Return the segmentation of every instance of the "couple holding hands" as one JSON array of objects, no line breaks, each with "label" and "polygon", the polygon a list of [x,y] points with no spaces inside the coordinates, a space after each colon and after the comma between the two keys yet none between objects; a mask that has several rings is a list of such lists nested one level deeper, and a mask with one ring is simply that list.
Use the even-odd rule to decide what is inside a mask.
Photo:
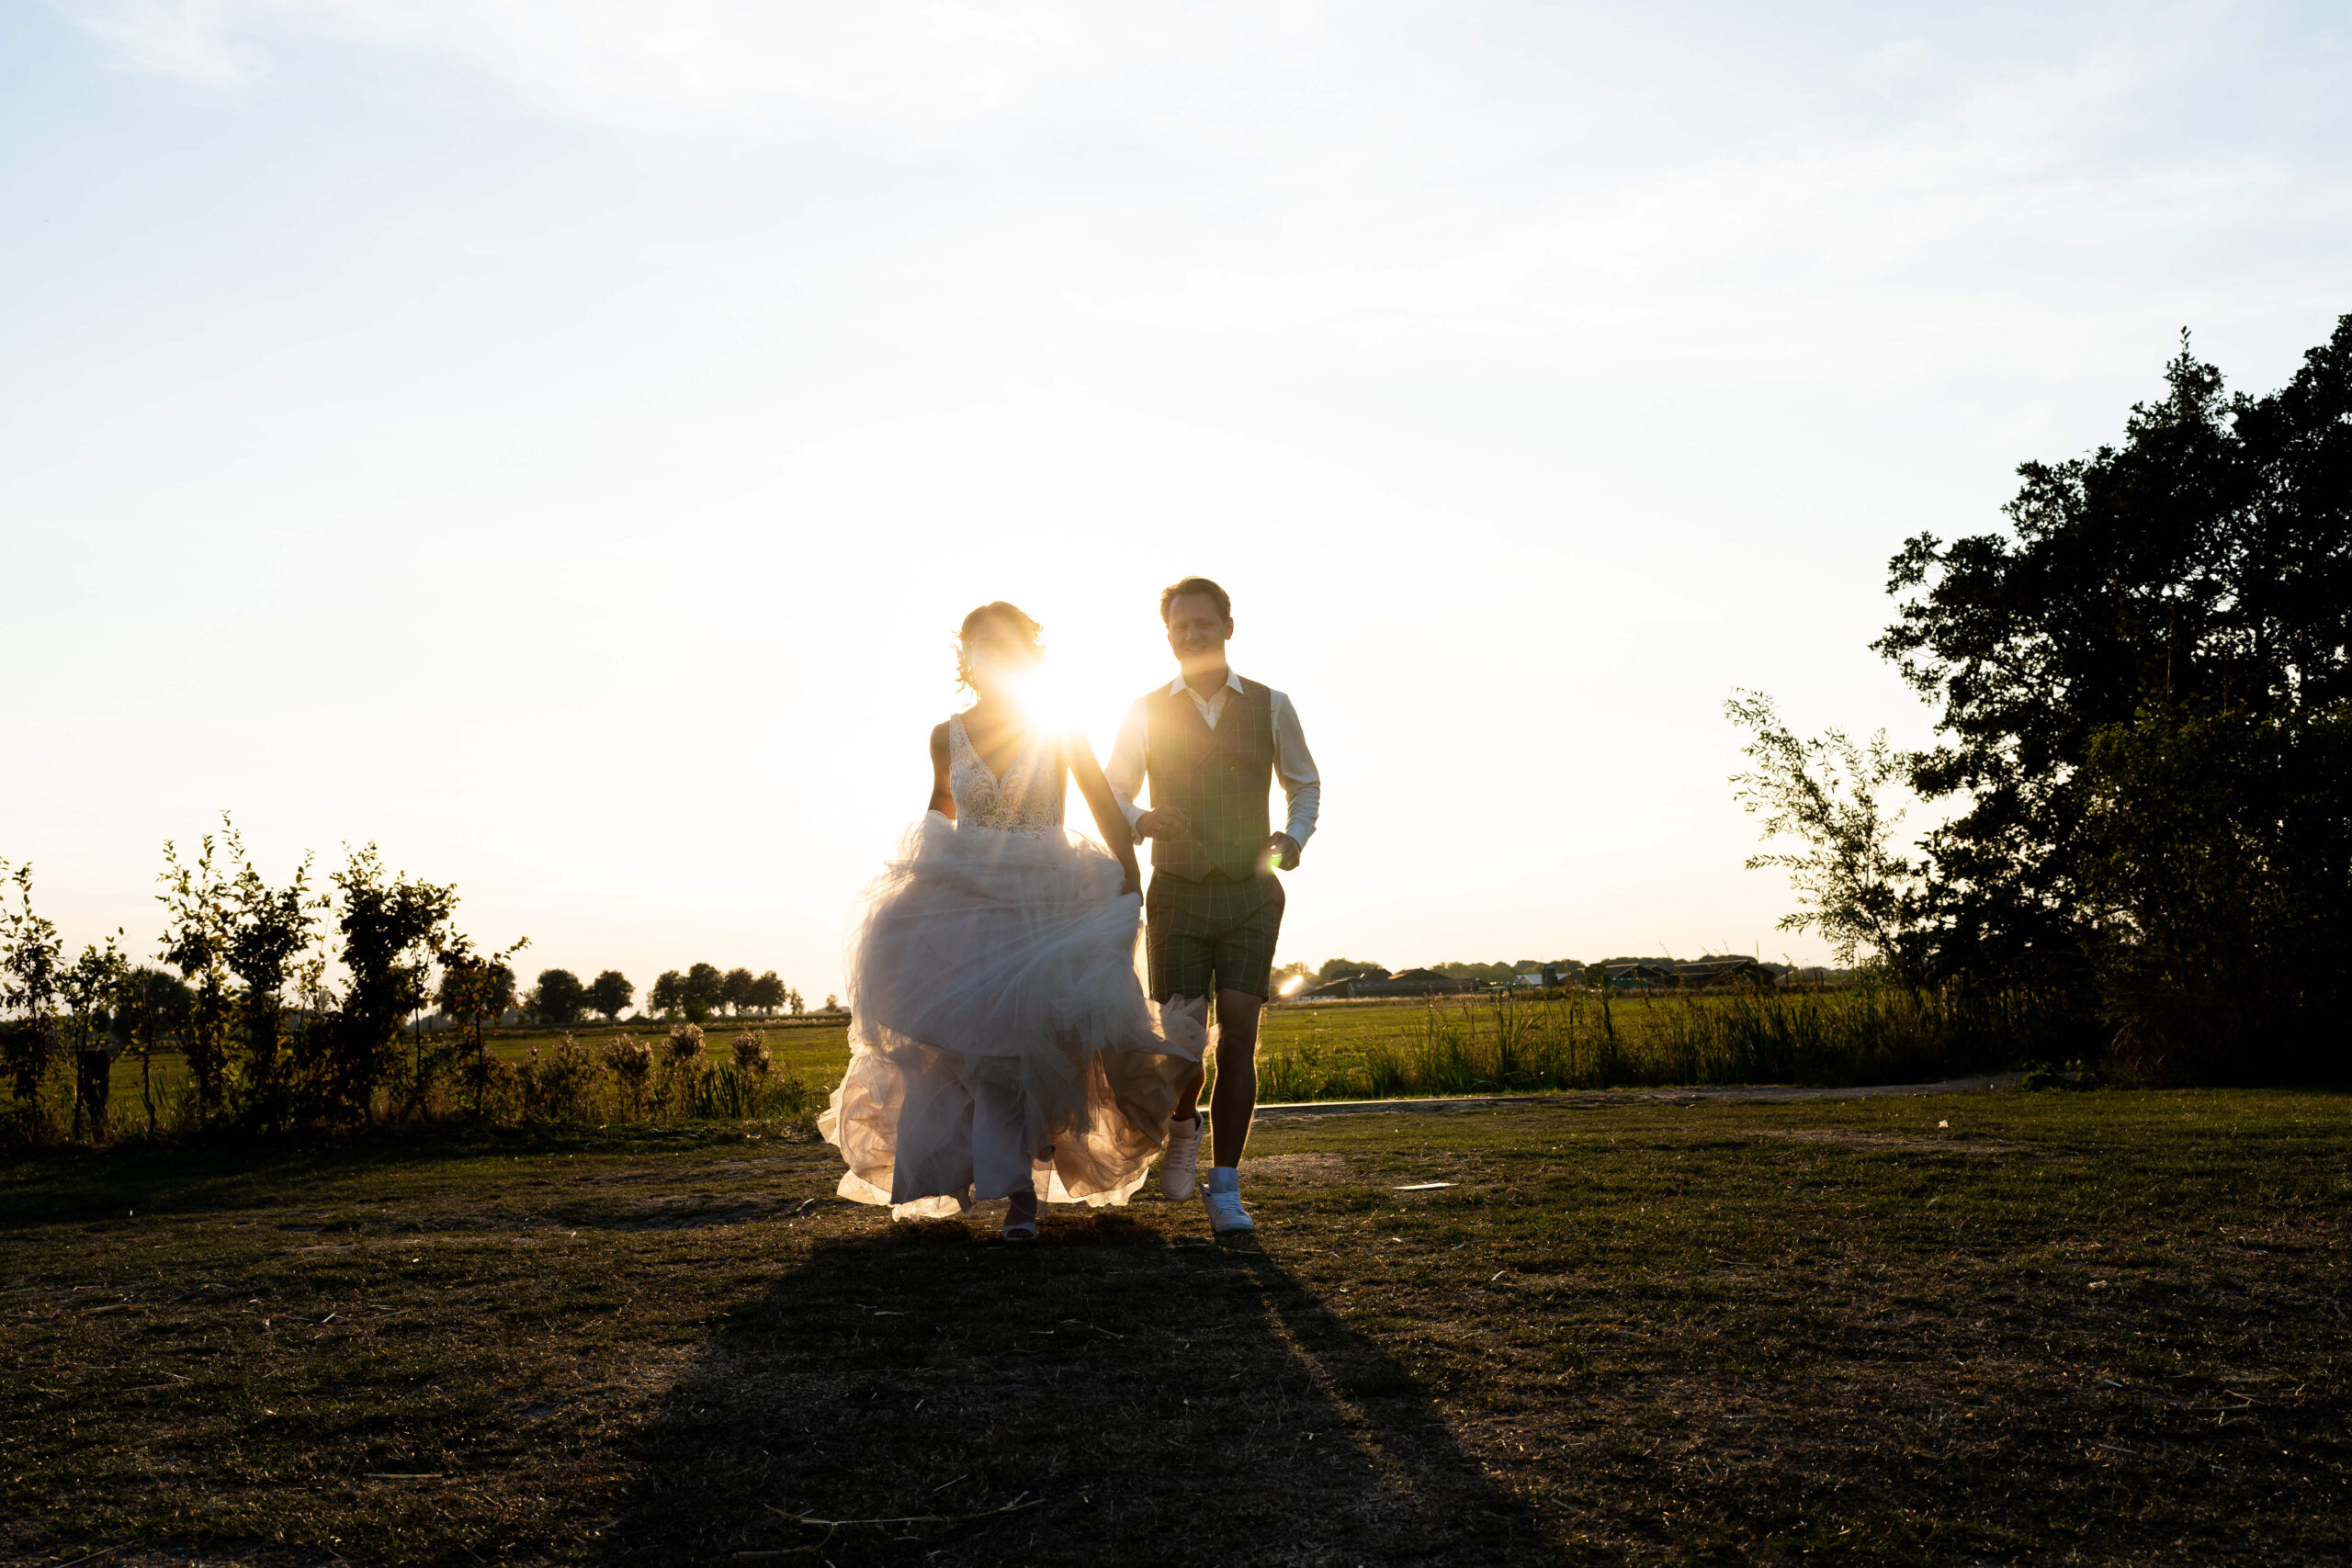
[{"label": "couple holding hands", "polygon": [[[1272,870],[1294,868],[1319,813],[1319,779],[1289,698],[1229,670],[1230,601],[1217,583],[1191,576],[1163,591],[1159,610],[1181,674],[1131,705],[1105,768],[1080,733],[1046,728],[1023,704],[1045,655],[1039,625],[1011,604],[990,603],[965,617],[958,642],[958,675],[976,701],[932,732],[930,807],[858,905],[846,953],[851,1063],[819,1125],[849,1165],[839,1192],[908,1217],[947,1216],[985,1200],[1009,1199],[1005,1239],[1035,1240],[1043,1202],[1125,1203],[1162,1153],[1161,1190],[1179,1201],[1195,1190],[1212,999],[1216,1021],[1212,1174],[1202,1198],[1216,1234],[1255,1228],[1240,1200],[1238,1165],[1255,1106],[1254,1048],[1285,896]],[[1108,850],[1063,828],[1063,801],[1074,780]],[[1284,829],[1270,831],[1269,792],[1278,780],[1288,800]],[[1134,844],[1152,840],[1153,877],[1143,897]],[[1133,959],[1142,921],[1151,990],[1147,998]]]}]

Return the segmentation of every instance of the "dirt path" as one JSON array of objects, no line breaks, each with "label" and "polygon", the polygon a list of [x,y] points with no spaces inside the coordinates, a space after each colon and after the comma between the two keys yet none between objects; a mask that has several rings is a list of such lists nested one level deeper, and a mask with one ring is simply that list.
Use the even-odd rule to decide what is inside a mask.
[{"label": "dirt path", "polygon": [[2012,1086],[2023,1077],[2022,1073],[1970,1077],[1929,1083],[1831,1088],[1768,1085],[1645,1089],[1398,1100],[1314,1101],[1261,1105],[1256,1115],[1261,1121],[1344,1114],[1426,1113],[1517,1106],[1566,1106],[1589,1109],[1640,1104],[1694,1104],[1708,1101],[1789,1101],[1862,1099],[1982,1092]]}]

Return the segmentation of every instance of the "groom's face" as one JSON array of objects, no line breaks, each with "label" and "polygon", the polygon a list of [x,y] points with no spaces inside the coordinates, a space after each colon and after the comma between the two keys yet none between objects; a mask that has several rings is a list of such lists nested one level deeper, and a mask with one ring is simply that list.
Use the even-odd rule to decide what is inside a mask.
[{"label": "groom's face", "polygon": [[1226,646],[1233,632],[1233,622],[1220,613],[1214,600],[1204,594],[1188,594],[1170,600],[1166,614],[1168,642],[1182,668],[1188,671],[1218,668],[1224,664]]}]

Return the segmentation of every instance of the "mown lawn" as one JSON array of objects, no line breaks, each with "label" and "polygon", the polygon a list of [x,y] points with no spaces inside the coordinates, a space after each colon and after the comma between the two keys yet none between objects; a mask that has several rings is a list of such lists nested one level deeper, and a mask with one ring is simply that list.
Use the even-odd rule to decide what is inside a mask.
[{"label": "mown lawn", "polygon": [[1214,1246],[1193,1204],[1053,1216],[1038,1247],[1006,1249],[988,1219],[906,1226],[833,1199],[831,1150],[740,1132],[402,1143],[280,1152],[62,1154],[0,1168],[0,1559],[141,1562],[1521,1563],[1574,1562],[2340,1562],[2352,1559],[2352,1330],[2346,1297],[2352,1134],[2340,1096],[2098,1091],[1768,1104],[1634,1100],[1268,1119],[1252,1145],[1257,1241]]}]

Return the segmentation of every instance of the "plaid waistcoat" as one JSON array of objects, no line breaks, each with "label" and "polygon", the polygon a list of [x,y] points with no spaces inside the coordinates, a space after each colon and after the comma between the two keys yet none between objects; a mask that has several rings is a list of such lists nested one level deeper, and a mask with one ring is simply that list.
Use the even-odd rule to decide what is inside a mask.
[{"label": "plaid waistcoat", "polygon": [[1147,774],[1153,808],[1178,807],[1189,814],[1191,829],[1184,839],[1153,839],[1151,855],[1154,870],[1193,881],[1219,871],[1237,880],[1248,880],[1259,873],[1258,857],[1271,831],[1268,804],[1275,758],[1270,691],[1263,685],[1242,677],[1240,692],[1229,694],[1216,728],[1210,729],[1189,696],[1159,688],[1148,697]]}]

